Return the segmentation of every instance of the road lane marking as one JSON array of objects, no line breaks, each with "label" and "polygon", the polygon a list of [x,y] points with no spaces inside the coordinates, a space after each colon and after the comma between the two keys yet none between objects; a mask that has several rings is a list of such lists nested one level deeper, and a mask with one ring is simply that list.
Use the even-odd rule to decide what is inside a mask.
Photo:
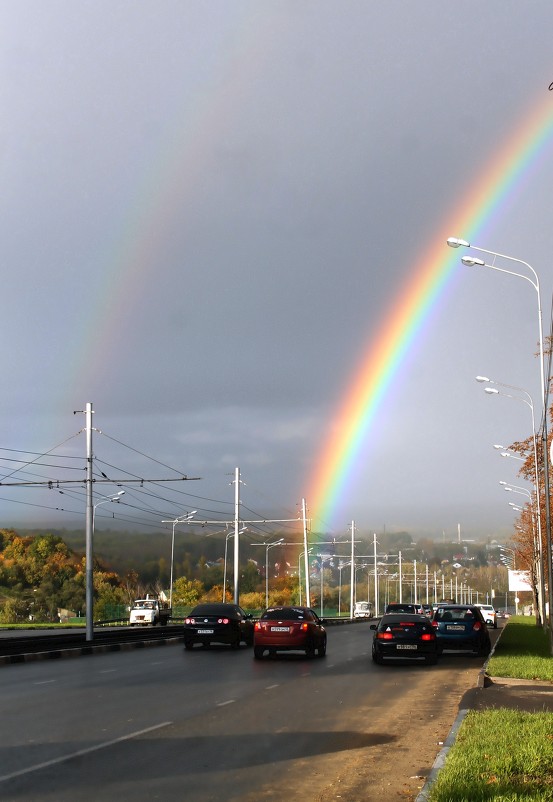
[{"label": "road lane marking", "polygon": [[55,765],[65,762],[77,757],[81,757],[91,753],[140,736],[145,734],[171,725],[173,722],[167,721],[111,740],[65,755],[4,775],[0,775],[0,782],[2,782],[21,776]]},{"label": "road lane marking", "polygon": [[32,684],[37,685],[43,685],[53,683],[57,681],[56,679],[48,679],[50,680],[36,681]]},{"label": "road lane marking", "polygon": [[111,669],[107,669],[99,671],[99,673],[103,674],[116,672],[118,670],[114,668]]},{"label": "road lane marking", "polygon": [[217,704],[218,707],[228,705],[233,703],[236,701],[233,699],[231,699]]},{"label": "road lane marking", "polygon": [[265,689],[268,690],[273,689],[279,687],[280,683],[277,683],[266,687]]}]

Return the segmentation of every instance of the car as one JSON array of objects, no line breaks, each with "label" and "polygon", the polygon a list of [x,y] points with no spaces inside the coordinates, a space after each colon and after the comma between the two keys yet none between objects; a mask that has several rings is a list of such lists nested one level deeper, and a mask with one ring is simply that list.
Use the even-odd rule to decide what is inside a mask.
[{"label": "car", "polygon": [[284,606],[274,606],[266,609],[255,623],[254,632],[254,659],[262,659],[267,650],[270,655],[280,651],[304,651],[308,657],[313,657],[316,653],[321,658],[325,656],[327,644],[327,635],[324,626],[324,619],[320,619],[315,611],[308,607]]},{"label": "car", "polygon": [[497,621],[497,613],[493,606],[488,604],[478,604],[474,605],[480,609],[485,620],[487,625],[492,625],[495,629],[498,626]]},{"label": "car", "polygon": [[433,617],[434,610],[431,604],[424,604],[422,605],[424,614],[431,618]]},{"label": "car", "polygon": [[355,602],[354,611],[354,618],[371,618],[373,614],[370,602],[366,601],[359,601]]},{"label": "car", "polygon": [[441,605],[436,609],[432,623],[436,631],[438,647],[440,655],[444,650],[469,651],[478,656],[486,656],[491,648],[491,642],[489,632],[484,618],[479,608],[475,605]]},{"label": "car", "polygon": [[238,605],[231,603],[201,603],[192,609],[185,619],[184,628],[184,649],[191,650],[196,642],[208,647],[213,643],[228,644],[237,650],[243,641],[250,647],[253,643],[254,624],[252,615],[247,613]]},{"label": "car", "polygon": [[423,614],[399,613],[383,614],[378,624],[371,624],[370,628],[375,631],[372,646],[372,660],[378,664],[382,664],[388,659],[396,662],[408,660],[422,662],[433,665],[437,662],[438,655],[437,636],[431,621]]},{"label": "car", "polygon": [[385,614],[392,613],[405,613],[421,615],[425,613],[424,612],[422,605],[418,603],[415,604],[411,603],[396,602],[398,603],[390,603],[386,606],[385,610]]}]

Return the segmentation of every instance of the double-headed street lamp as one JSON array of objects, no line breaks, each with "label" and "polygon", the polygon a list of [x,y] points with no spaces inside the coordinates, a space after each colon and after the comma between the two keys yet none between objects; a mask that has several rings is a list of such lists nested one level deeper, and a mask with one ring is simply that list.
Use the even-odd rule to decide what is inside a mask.
[{"label": "double-headed street lamp", "polygon": [[[553,577],[551,533],[551,519],[549,489],[549,479],[547,423],[547,403],[549,387],[549,373],[546,381],[544,359],[541,296],[539,278],[535,270],[527,262],[504,254],[479,247],[459,238],[451,237],[447,239],[447,245],[452,248],[465,247],[493,256],[491,265],[483,260],[468,256],[462,257],[461,262],[467,266],[484,266],[497,271],[524,279],[535,289],[537,296],[538,328],[539,338],[540,392],[542,403],[542,433],[544,485],[546,525],[547,564],[549,577],[548,588],[549,618],[550,650],[553,654],[553,628],[552,624],[553,598]],[[499,267],[494,263],[497,258],[523,265],[531,272],[533,279],[527,275]]]},{"label": "double-headed street lamp", "polygon": [[[524,397],[501,391],[493,387],[486,387],[485,392],[489,395],[499,395],[510,398],[523,403],[530,409],[531,416],[534,470],[534,483],[536,498],[535,504],[537,525],[534,534],[534,562],[537,570],[540,616],[542,623],[545,619],[545,567],[544,563],[541,522],[541,497],[539,475],[534,408],[532,396],[523,388],[496,381],[484,376],[477,376],[476,381],[507,388],[521,393]],[[504,451],[501,456],[516,456]]]}]

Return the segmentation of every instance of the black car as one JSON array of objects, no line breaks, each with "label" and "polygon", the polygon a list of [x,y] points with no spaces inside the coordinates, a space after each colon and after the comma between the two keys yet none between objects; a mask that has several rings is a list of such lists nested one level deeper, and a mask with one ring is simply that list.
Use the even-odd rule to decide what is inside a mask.
[{"label": "black car", "polygon": [[387,660],[398,661],[413,660],[432,665],[436,663],[438,655],[436,632],[430,620],[425,614],[394,613],[384,615],[378,624],[371,624],[371,629],[375,630],[372,648],[372,658],[375,663],[380,664]]},{"label": "black car", "polygon": [[491,642],[489,632],[484,618],[478,606],[471,605],[439,604],[434,613],[433,624],[438,638],[438,648],[440,655],[444,650],[469,651],[478,656],[485,656],[491,651]]},{"label": "black car", "polygon": [[422,615],[424,613],[423,606],[417,602],[416,604],[412,603],[396,602],[394,603],[389,603],[386,607],[385,614],[392,613],[401,613],[418,614]]},{"label": "black car", "polygon": [[185,619],[184,632],[184,649],[191,650],[196,642],[206,646],[215,643],[228,644],[237,650],[243,640],[250,647],[253,643],[254,622],[251,615],[246,613],[240,606],[230,603],[203,603],[196,606]]}]

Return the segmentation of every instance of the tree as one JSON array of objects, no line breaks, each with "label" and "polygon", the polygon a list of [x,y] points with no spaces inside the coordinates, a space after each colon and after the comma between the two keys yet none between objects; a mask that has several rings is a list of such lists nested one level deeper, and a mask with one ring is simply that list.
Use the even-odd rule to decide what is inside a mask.
[{"label": "tree", "polygon": [[179,577],[173,584],[173,594],[172,599],[173,605],[179,605],[188,606],[196,604],[204,594],[205,590],[203,583],[195,579],[189,580],[185,577]]}]

